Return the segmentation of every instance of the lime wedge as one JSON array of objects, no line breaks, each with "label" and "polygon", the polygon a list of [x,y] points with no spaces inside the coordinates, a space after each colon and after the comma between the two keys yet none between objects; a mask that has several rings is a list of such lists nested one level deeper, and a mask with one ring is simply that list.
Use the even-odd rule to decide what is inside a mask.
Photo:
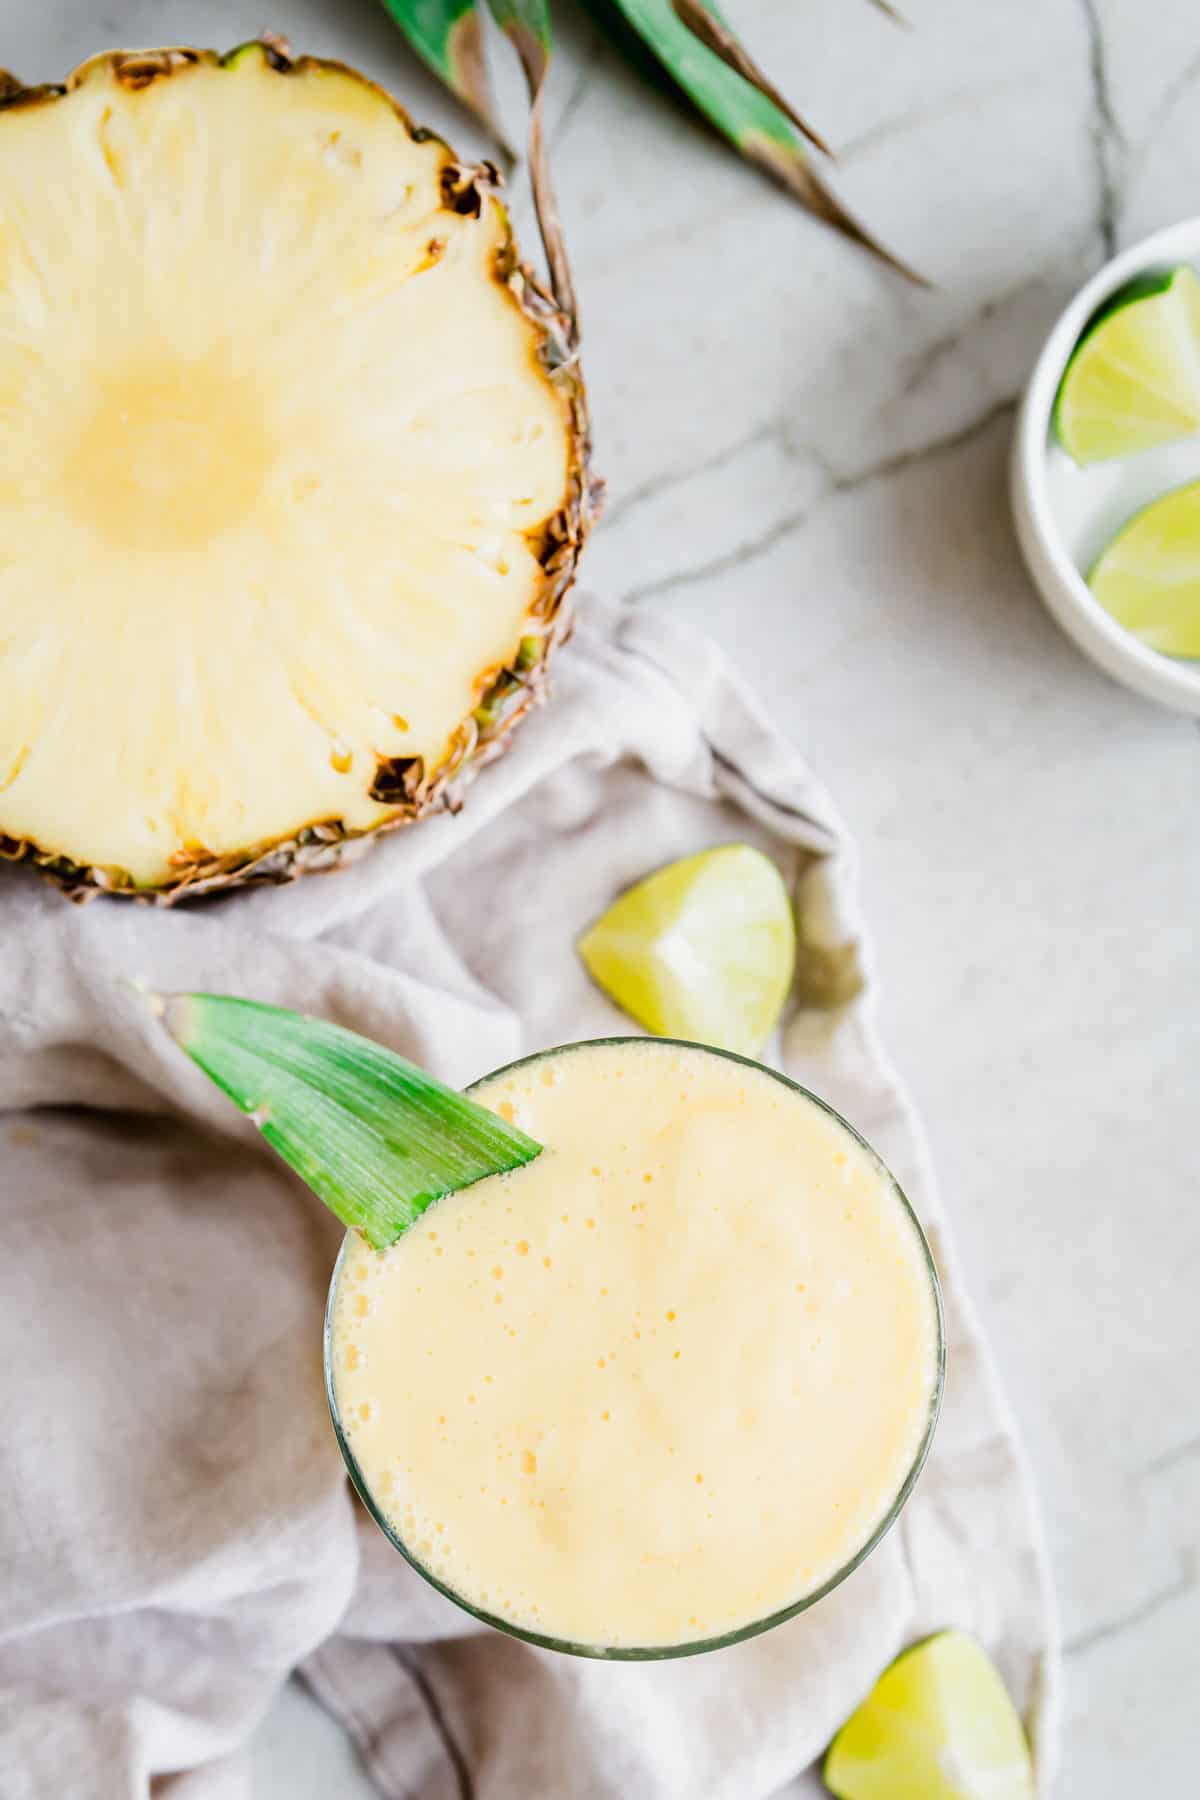
[{"label": "lime wedge", "polygon": [[1057,437],[1077,464],[1087,464],[1176,441],[1200,430],[1200,280],[1189,267],[1181,267],[1164,274],[1143,277],[1121,290],[1094,318],[1075,349],[1059,388],[1053,412]]},{"label": "lime wedge", "polygon": [[1088,577],[1092,592],[1113,618],[1147,647],[1168,656],[1187,659],[1200,658],[1200,482],[1167,493],[1133,517],[1103,551]]},{"label": "lime wedge", "polygon": [[792,982],[795,960],[795,927],[789,896],[777,867],[758,851],[747,845],[728,845],[672,863],[628,890],[579,940],[578,950],[592,978],[629,1014],[654,1034],[688,1039],[753,1056],[759,1054],[777,1021]]},{"label": "lime wedge", "polygon": [[946,1631],[902,1654],[883,1674],[873,1690],[832,1741],[823,1769],[824,1782],[839,1800],[1031,1800],[1036,1792],[1029,1748],[1017,1713],[993,1662],[973,1639],[960,1632]]}]

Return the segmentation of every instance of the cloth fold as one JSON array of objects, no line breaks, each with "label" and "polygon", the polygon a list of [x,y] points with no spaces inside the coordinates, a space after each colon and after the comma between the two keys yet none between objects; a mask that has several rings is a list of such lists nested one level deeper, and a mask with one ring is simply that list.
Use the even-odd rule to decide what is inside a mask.
[{"label": "cloth fold", "polygon": [[[0,1277],[5,1426],[0,1473],[0,1790],[8,1800],[97,1800],[171,1794],[178,1800],[232,1800],[249,1792],[241,1747],[293,1668],[354,1735],[382,1796],[423,1800],[746,1800],[822,1791],[811,1768],[832,1733],[903,1645],[949,1624],[974,1632],[995,1656],[1034,1733],[1043,1787],[1053,1766],[1058,1636],[1039,1523],[1022,1451],[954,1261],[916,1118],[876,1039],[871,960],[856,906],[852,851],[828,797],[711,646],[658,613],[589,602],[573,645],[560,660],[555,702],[523,724],[508,755],[480,775],[464,810],[382,841],[348,871],[163,912],[103,900],[80,910],[19,868],[0,881],[0,1187],[8,1245]],[[386,1042],[458,1084],[547,1044],[630,1028],[584,975],[573,939],[621,888],[667,860],[724,841],[752,841],[774,857],[796,890],[800,939],[797,1007],[778,1046],[781,1065],[844,1112],[890,1163],[926,1226],[944,1279],[949,1366],[944,1412],[929,1464],[899,1524],[861,1568],[815,1609],[762,1638],[704,1657],[651,1665],[597,1664],[546,1654],[484,1629],[421,1582],[352,1502],[325,1412],[320,1365],[322,1304],[339,1230],[167,1041],[132,984],[223,989],[314,1011]]]}]

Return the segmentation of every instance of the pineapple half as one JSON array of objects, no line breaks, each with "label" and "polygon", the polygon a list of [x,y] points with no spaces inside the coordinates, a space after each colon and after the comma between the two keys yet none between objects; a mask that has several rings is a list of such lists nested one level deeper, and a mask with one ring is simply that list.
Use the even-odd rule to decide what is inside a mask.
[{"label": "pineapple half", "polygon": [[453,800],[459,775],[489,752],[539,692],[593,508],[585,395],[574,363],[572,326],[519,261],[491,168],[467,168],[371,83],[340,64],[291,57],[283,41],[269,38],[225,55],[181,49],[97,56],[53,89],[0,84],[0,852],[34,860],[78,898],[101,889],[168,898],[330,866],[351,842]]}]

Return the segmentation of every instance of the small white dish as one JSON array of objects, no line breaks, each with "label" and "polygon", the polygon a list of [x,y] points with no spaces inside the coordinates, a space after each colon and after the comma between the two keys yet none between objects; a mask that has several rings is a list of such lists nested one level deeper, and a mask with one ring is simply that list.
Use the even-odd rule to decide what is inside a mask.
[{"label": "small white dish", "polygon": [[1090,592],[1084,573],[1122,524],[1158,496],[1200,476],[1200,436],[1176,445],[1078,469],[1055,440],[1051,423],[1053,404],[1067,363],[1089,319],[1110,295],[1141,274],[1190,262],[1200,273],[1200,221],[1199,217],[1162,230],[1113,258],[1084,286],[1059,317],[1035,365],[1020,406],[1010,461],[1011,495],[1018,537],[1031,575],[1051,613],[1077,646],[1113,678],[1147,697],[1184,712],[1200,716],[1200,662],[1172,659],[1148,648],[1114,621]]}]

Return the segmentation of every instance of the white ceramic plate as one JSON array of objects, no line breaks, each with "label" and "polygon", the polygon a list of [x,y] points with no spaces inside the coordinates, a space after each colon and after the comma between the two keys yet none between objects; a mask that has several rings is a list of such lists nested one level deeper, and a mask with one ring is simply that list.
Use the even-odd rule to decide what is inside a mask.
[{"label": "white ceramic plate", "polygon": [[1158,232],[1109,261],[1080,291],[1058,319],[1035,366],[1021,404],[1012,450],[1011,492],[1018,537],[1031,574],[1050,611],[1078,646],[1112,677],[1145,696],[1182,711],[1200,716],[1200,662],[1171,659],[1149,649],[1117,624],[1092,596],[1084,573],[1122,524],[1157,496],[1200,477],[1200,438],[1079,470],[1053,438],[1050,413],[1069,357],[1091,316],[1112,293],[1143,273],[1191,262],[1200,273],[1200,219],[1192,219]]}]

